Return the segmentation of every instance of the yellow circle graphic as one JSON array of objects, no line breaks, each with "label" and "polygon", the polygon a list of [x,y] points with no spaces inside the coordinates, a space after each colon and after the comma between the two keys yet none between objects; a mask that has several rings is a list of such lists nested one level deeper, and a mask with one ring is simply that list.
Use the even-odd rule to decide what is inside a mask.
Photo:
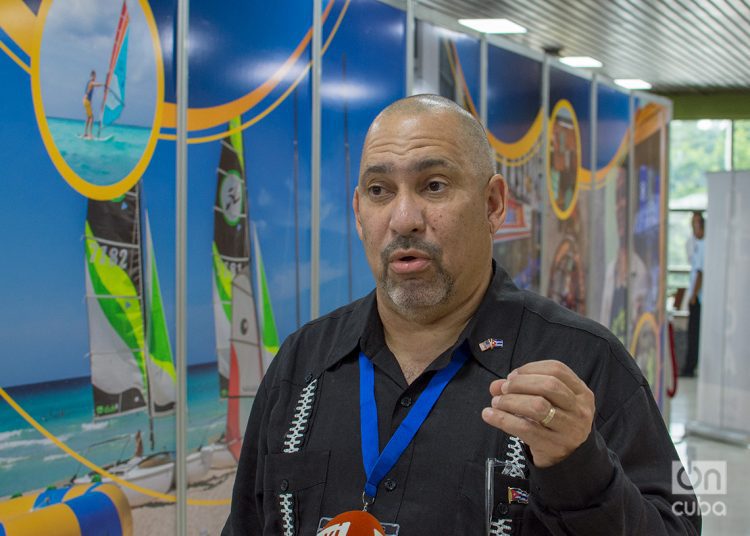
[{"label": "yellow circle graphic", "polygon": [[[36,120],[45,147],[55,167],[72,188],[88,198],[106,200],[121,196],[137,183],[150,163],[158,140],[164,104],[164,69],[158,29],[147,0],[135,0],[107,3],[91,0],[73,5],[69,0],[43,0],[40,6],[30,53],[32,94]],[[106,63],[99,72],[90,65],[103,56]],[[108,9],[106,21],[96,16]],[[131,39],[131,27],[136,35]]]},{"label": "yellow circle graphic", "polygon": [[646,312],[640,316],[636,324],[630,347],[630,353],[635,358],[637,363],[650,385],[655,397],[658,399],[658,394],[660,390],[661,372],[660,347],[659,326],[654,315],[650,312]]},{"label": "yellow circle graphic", "polygon": [[581,150],[580,129],[576,114],[571,103],[565,99],[561,99],[555,105],[550,116],[548,131],[548,142],[549,152],[546,171],[548,191],[551,205],[559,220],[565,220],[569,218],[575,209],[579,193],[581,164]]}]

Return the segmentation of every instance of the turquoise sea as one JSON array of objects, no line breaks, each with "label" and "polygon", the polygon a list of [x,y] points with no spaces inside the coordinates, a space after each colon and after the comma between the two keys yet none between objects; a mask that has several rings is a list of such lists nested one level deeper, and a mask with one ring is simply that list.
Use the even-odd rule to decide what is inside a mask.
[{"label": "turquoise sea", "polygon": [[[148,431],[148,415],[143,411],[101,421],[94,421],[92,389],[89,376],[47,383],[12,387],[5,389],[20,406],[52,433],[74,450],[101,466],[130,458],[134,452],[134,434],[141,429],[145,455],[152,451]],[[0,497],[33,490],[70,480],[75,474],[82,475],[89,471],[35,430],[4,401],[0,398]],[[219,383],[216,363],[192,366],[188,370],[188,448],[192,450],[218,439],[225,429],[226,401],[219,398]],[[155,441],[154,451],[174,450],[175,442],[174,416],[154,419]],[[110,439],[115,439],[99,446],[93,445]]]},{"label": "turquoise sea", "polygon": [[[49,117],[47,121],[56,146],[67,163],[80,177],[90,183],[103,186],[117,183],[130,173],[142,156],[147,144],[151,130],[143,127],[125,126],[115,124],[102,129],[101,138],[108,141],[86,140],[80,138],[84,131],[85,121]],[[97,135],[98,123],[94,123],[93,134]]]}]

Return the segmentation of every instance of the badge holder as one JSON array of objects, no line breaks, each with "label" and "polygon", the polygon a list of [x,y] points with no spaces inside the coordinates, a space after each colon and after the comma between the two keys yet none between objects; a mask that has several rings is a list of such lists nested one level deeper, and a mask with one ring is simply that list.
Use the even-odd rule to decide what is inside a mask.
[{"label": "badge holder", "polygon": [[495,507],[495,473],[498,469],[503,472],[507,463],[494,458],[486,458],[485,485],[485,523],[486,527],[485,532],[485,536],[491,536],[491,525]]},{"label": "badge holder", "polygon": [[[513,476],[519,470],[510,462],[502,461],[489,457],[486,461],[485,484],[485,506],[486,534],[491,535],[493,519],[499,516],[508,515],[512,504],[528,504],[529,498],[529,487],[528,480],[523,476]],[[497,513],[496,508],[504,508],[503,512]]]}]

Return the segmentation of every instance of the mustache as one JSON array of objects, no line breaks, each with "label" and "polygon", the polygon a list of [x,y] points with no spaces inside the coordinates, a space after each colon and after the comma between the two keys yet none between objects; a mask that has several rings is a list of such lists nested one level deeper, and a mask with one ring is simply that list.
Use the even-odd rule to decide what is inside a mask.
[{"label": "mustache", "polygon": [[415,249],[426,253],[434,260],[439,261],[442,257],[442,248],[436,245],[421,239],[415,237],[403,236],[399,236],[389,243],[381,253],[381,259],[384,266],[387,266],[390,258],[393,253],[400,249],[408,250],[409,249]]}]

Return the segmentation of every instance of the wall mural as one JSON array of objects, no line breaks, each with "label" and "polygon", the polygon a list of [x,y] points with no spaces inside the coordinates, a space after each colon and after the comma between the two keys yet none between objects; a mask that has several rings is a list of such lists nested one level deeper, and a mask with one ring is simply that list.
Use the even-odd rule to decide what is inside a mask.
[{"label": "wall mural", "polygon": [[[175,529],[175,214],[176,98],[174,56],[175,3],[140,0],[6,0],[0,15],[0,84],[4,181],[0,181],[0,237],[5,253],[0,280],[0,337],[4,341],[0,392],[0,533],[42,526],[35,503],[48,505],[45,515],[62,525],[91,523],[94,515],[114,534],[173,534]],[[283,339],[310,319],[311,77],[312,2],[292,12],[255,3],[193,3],[190,7],[190,67],[188,111],[187,336],[189,526],[218,534],[226,517],[244,425],[260,380]],[[488,48],[487,134],[509,188],[507,221],[495,237],[493,255],[521,287],[541,291],[570,308],[607,324],[630,348],[659,398],[663,373],[665,157],[668,109],[646,101],[636,103],[633,169],[628,168],[629,113],[625,94],[599,87],[597,165],[591,171],[590,81],[551,67],[548,140],[543,139],[542,63],[491,44]],[[406,14],[376,0],[324,0],[323,7],[321,218],[321,314],[368,293],[374,285],[349,211],[366,128],[379,110],[405,93]],[[414,90],[445,95],[479,116],[479,40],[423,21],[416,22]],[[635,268],[637,282],[622,293],[622,264]],[[633,253],[620,255],[628,227],[632,233]],[[81,504],[77,521],[59,512]]]}]

